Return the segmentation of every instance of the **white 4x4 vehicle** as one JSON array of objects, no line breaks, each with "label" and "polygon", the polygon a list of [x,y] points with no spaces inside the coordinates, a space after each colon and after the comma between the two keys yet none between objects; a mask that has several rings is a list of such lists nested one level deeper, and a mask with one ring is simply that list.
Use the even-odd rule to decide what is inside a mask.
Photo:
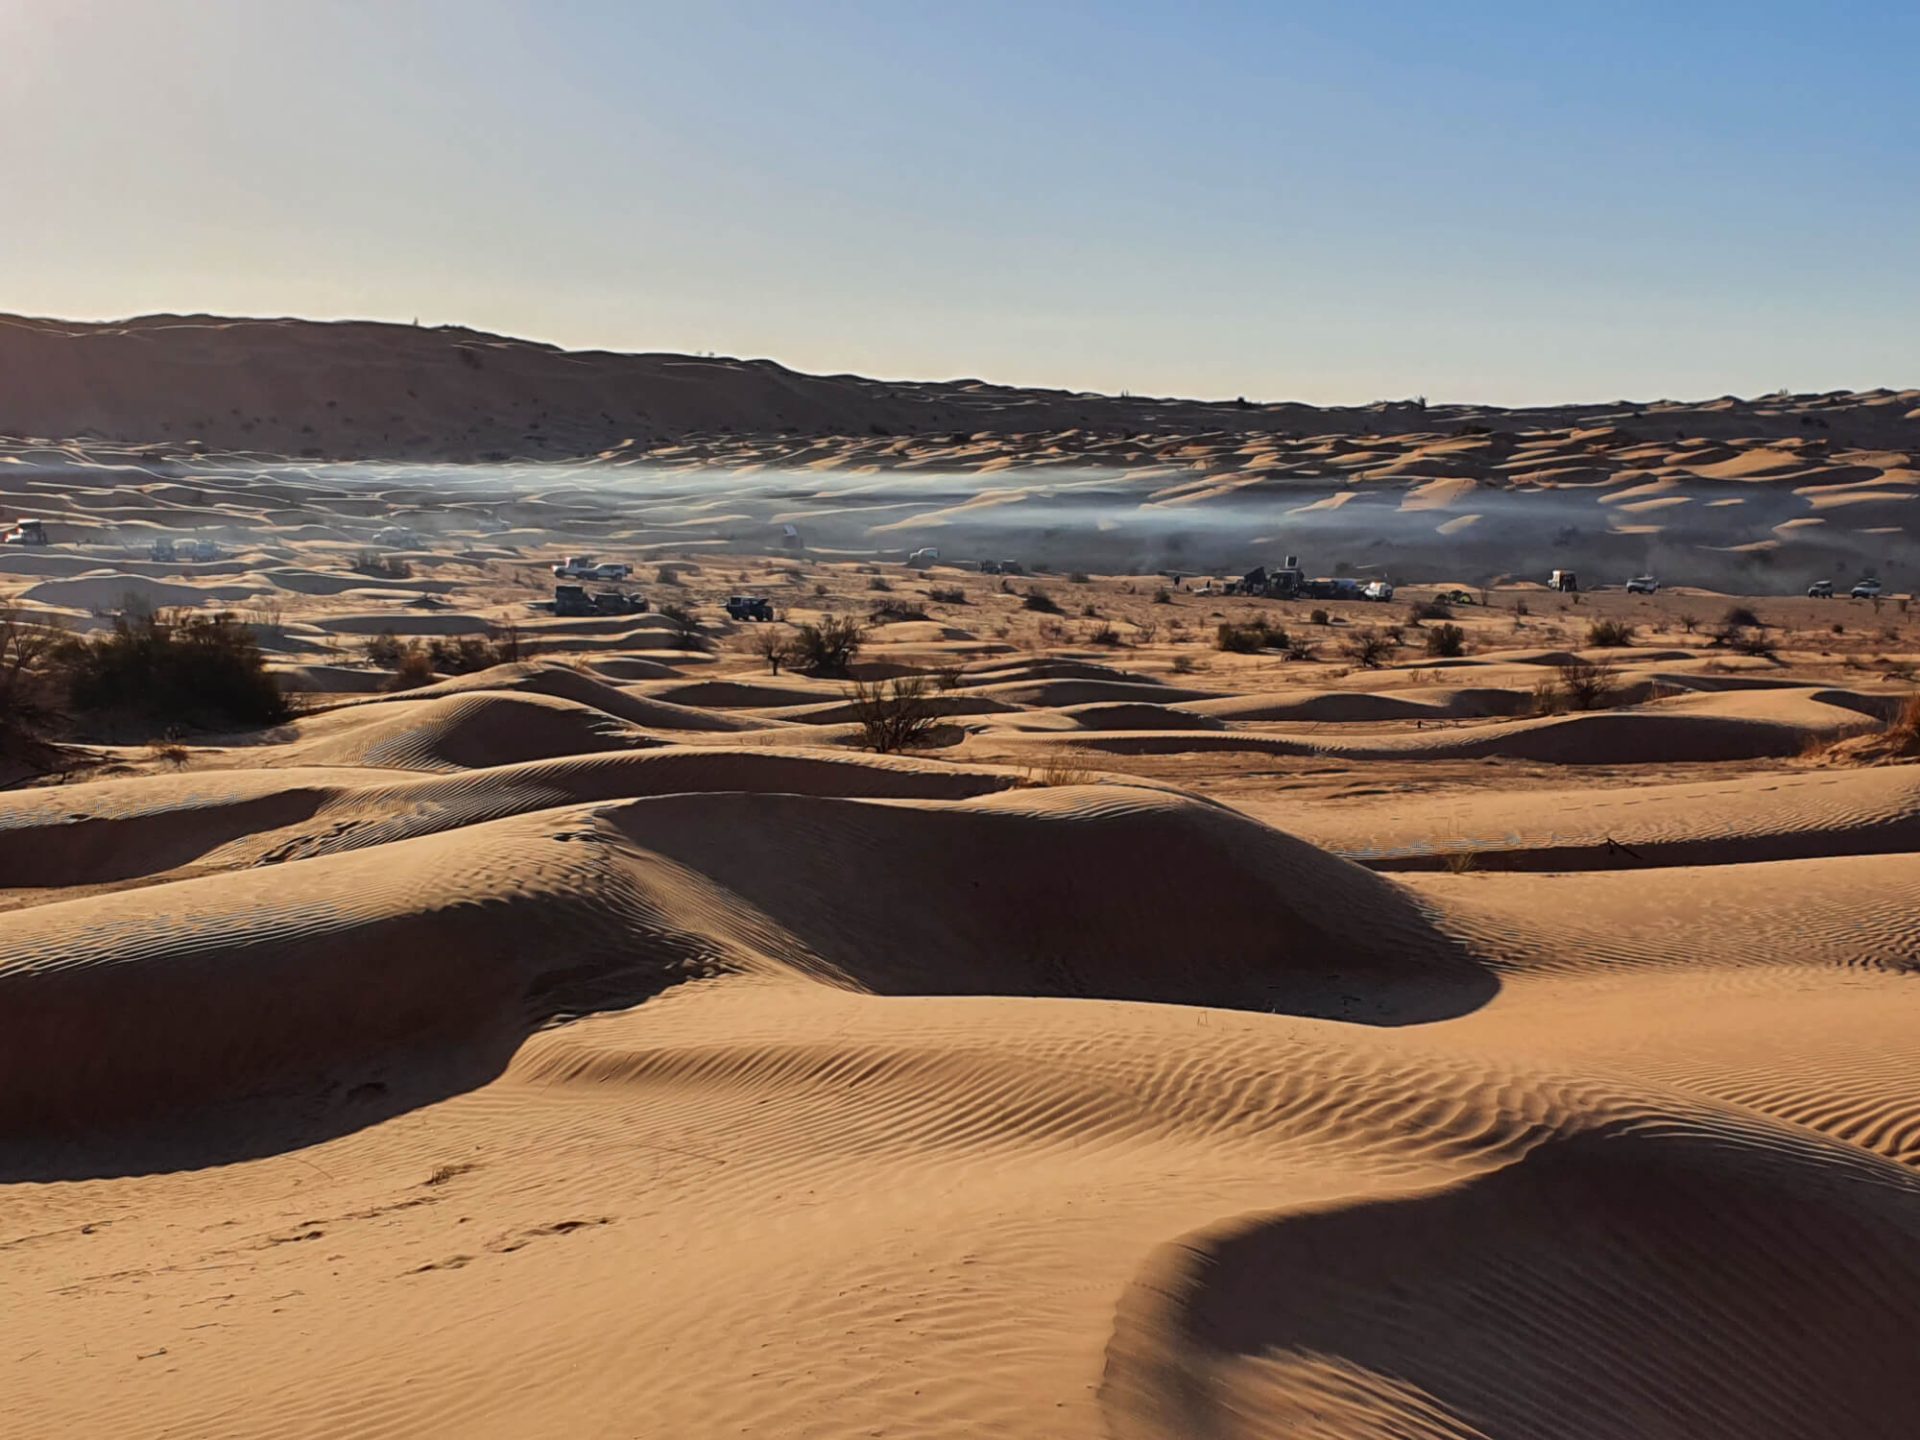
[{"label": "white 4x4 vehicle", "polygon": [[1876,599],[1882,594],[1882,584],[1876,579],[1869,578],[1855,584],[1850,591],[1850,598],[1859,599]]},{"label": "white 4x4 vehicle", "polygon": [[1391,601],[1394,594],[1394,586],[1389,582],[1381,580],[1369,582],[1362,591],[1363,598],[1370,601]]},{"label": "white 4x4 vehicle", "polygon": [[1651,595],[1657,592],[1658,586],[1656,579],[1648,574],[1631,578],[1625,585],[1625,591],[1629,594],[1642,594]]},{"label": "white 4x4 vehicle", "polygon": [[632,575],[632,565],[613,562],[598,563],[592,555],[572,555],[551,567],[553,575],[558,578],[614,582],[627,580]]}]

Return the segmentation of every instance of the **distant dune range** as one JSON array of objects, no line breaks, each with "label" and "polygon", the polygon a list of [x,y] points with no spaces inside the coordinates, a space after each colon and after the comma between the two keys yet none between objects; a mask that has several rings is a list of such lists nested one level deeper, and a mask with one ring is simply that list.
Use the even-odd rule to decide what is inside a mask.
[{"label": "distant dune range", "polygon": [[[209,465],[269,476],[293,462],[348,492],[377,491],[364,518],[407,507],[403,474],[328,466],[329,461],[475,465],[473,497],[505,525],[570,526],[583,539],[641,517],[679,541],[762,550],[783,524],[800,524],[812,544],[887,556],[925,544],[1093,567],[1234,568],[1294,547],[1315,567],[1416,579],[1531,575],[1561,563],[1614,577],[1654,568],[1680,581],[1753,592],[1878,570],[1892,585],[1915,562],[1912,502],[1920,483],[1920,389],[1518,408],[1403,402],[1328,408],[1250,398],[1203,402],[1012,388],[970,379],[922,383],[799,374],[770,361],[565,350],[454,327],[156,315],[110,325],[0,317],[0,451],[22,468],[0,479],[0,503],[26,479],[134,465],[177,487],[166,499],[176,524],[223,522],[189,480]],[[329,524],[307,506],[308,482],[292,473],[276,524]],[[89,505],[93,523],[143,523],[144,499]],[[415,485],[414,504],[429,510],[448,503]]]}]

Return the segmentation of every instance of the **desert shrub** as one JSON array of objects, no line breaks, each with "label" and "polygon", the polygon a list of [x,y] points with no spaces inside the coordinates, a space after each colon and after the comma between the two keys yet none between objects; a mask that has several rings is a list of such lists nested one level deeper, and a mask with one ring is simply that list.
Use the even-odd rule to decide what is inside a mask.
[{"label": "desert shrub", "polygon": [[966,673],[964,662],[955,662],[950,664],[934,667],[928,672],[937,690],[944,692],[954,691],[963,685]]},{"label": "desert shrub", "polygon": [[926,676],[914,675],[873,682],[854,681],[849,693],[864,748],[883,754],[909,749],[924,741],[938,723],[939,712],[931,697],[929,681]]},{"label": "desert shrub", "polygon": [[1437,598],[1413,601],[1408,610],[1408,623],[1417,625],[1424,620],[1452,620],[1454,612],[1447,603]]},{"label": "desert shrub", "polygon": [[817,623],[802,623],[795,630],[793,665],[816,675],[844,675],[864,642],[866,626],[857,618],[828,616]]},{"label": "desert shrub", "polygon": [[1068,577],[1069,583],[1080,584],[1091,584],[1091,576],[1085,571],[1072,571]]},{"label": "desert shrub", "polygon": [[927,598],[934,603],[947,604],[967,604],[968,600],[965,590],[956,586],[954,587],[932,587],[927,592]]},{"label": "desert shrub", "polygon": [[1152,644],[1157,638],[1159,631],[1158,623],[1150,620],[1135,623],[1132,641],[1136,646],[1143,646]]},{"label": "desert shrub", "polygon": [[1097,607],[1091,602],[1088,602],[1082,605],[1080,613],[1084,618],[1098,618],[1100,613]]},{"label": "desert shrub", "polygon": [[673,603],[659,605],[657,613],[671,625],[669,641],[676,649],[700,649],[705,641],[704,631],[696,615],[687,607]]},{"label": "desert shrub", "polygon": [[1172,593],[1165,587],[1159,587],[1154,592],[1151,598],[1151,603],[1158,604],[1172,604]]},{"label": "desert shrub", "polygon": [[1100,772],[1062,760],[1053,760],[1040,767],[1027,767],[1020,781],[1022,788],[1040,788],[1087,785],[1099,783]]},{"label": "desert shrub", "polygon": [[1317,659],[1315,643],[1305,636],[1294,636],[1289,638],[1288,642],[1284,648],[1287,659],[1294,661],[1312,661]]},{"label": "desert shrub", "polygon": [[1633,626],[1623,621],[1600,619],[1589,624],[1586,634],[1586,641],[1589,646],[1600,648],[1622,647],[1631,645],[1635,632]]},{"label": "desert shrub", "polygon": [[277,640],[283,635],[285,612],[283,603],[275,596],[266,595],[249,602],[243,613],[246,621],[267,638]]},{"label": "desert shrub", "polygon": [[20,742],[50,722],[57,708],[57,682],[52,670],[55,654],[66,638],[62,628],[42,621],[13,606],[0,606],[0,751]]},{"label": "desert shrub", "polygon": [[925,610],[909,599],[895,598],[879,602],[873,606],[870,616],[872,623],[885,623],[905,621],[924,621],[929,618]]},{"label": "desert shrub", "polygon": [[1465,646],[1465,632],[1458,624],[1444,623],[1425,631],[1425,650],[1428,655],[1437,658],[1452,658],[1462,656]]},{"label": "desert shrub", "polygon": [[1326,626],[1331,623],[1329,612],[1323,608],[1315,608],[1310,611],[1309,618],[1309,623],[1316,626]]},{"label": "desert shrub", "polygon": [[1111,647],[1119,647],[1124,643],[1121,633],[1110,623],[1104,621],[1089,633],[1086,640],[1090,644]]},{"label": "desert shrub", "polygon": [[403,647],[394,661],[394,677],[387,685],[388,690],[399,691],[414,689],[432,683],[435,678],[433,658],[426,647],[414,642]]},{"label": "desert shrub", "polygon": [[1224,652],[1250,654],[1269,649],[1285,649],[1290,638],[1284,629],[1271,625],[1265,618],[1256,617],[1240,622],[1223,622],[1216,629],[1215,648]]},{"label": "desert shrub", "polygon": [[1694,633],[1700,623],[1699,617],[1689,612],[1684,612],[1677,617],[1677,621],[1685,633],[1690,634]]},{"label": "desert shrub", "polygon": [[1390,633],[1373,627],[1363,627],[1350,635],[1341,643],[1341,651],[1349,659],[1364,668],[1379,668],[1391,657],[1396,641]]},{"label": "desert shrub", "polygon": [[1748,606],[1736,605],[1728,608],[1721,618],[1720,626],[1724,631],[1743,628],[1761,628],[1763,623],[1756,613]]},{"label": "desert shrub", "polygon": [[355,555],[350,567],[353,571],[376,578],[399,579],[409,578],[413,572],[410,563],[402,557],[369,550],[361,550]]},{"label": "desert shrub", "polygon": [[1172,673],[1180,675],[1188,675],[1194,673],[1199,668],[1195,659],[1191,654],[1182,653],[1175,656],[1170,664]]},{"label": "desert shrub", "polygon": [[771,626],[761,626],[753,632],[748,642],[748,649],[767,663],[771,675],[778,675],[782,664],[791,663],[796,653],[795,641],[791,634]]},{"label": "desert shrub", "polygon": [[264,725],[285,722],[292,714],[248,627],[229,613],[205,614],[174,610],[157,616],[119,617],[109,633],[61,642],[53,657],[62,672],[70,704],[80,712],[109,713],[156,725]]},{"label": "desert shrub", "polygon": [[371,662],[386,668],[394,667],[407,647],[391,629],[386,629],[368,640],[364,646],[366,658]]},{"label": "desert shrub", "polygon": [[886,578],[877,575],[869,580],[868,589],[877,592],[889,592],[893,588]]},{"label": "desert shrub", "polygon": [[1617,675],[1610,665],[1575,658],[1557,668],[1558,691],[1564,696],[1564,708],[1580,711],[1602,708],[1615,694]]},{"label": "desert shrub", "polygon": [[1024,597],[1023,606],[1026,610],[1052,615],[1058,615],[1063,613],[1061,606],[1050,595],[1036,587],[1029,590]]},{"label": "desert shrub", "polygon": [[[466,674],[518,661],[521,657],[521,646],[517,631],[508,625],[486,636],[472,635],[452,637],[435,637],[426,643],[425,650],[431,670],[444,674]],[[398,663],[404,664],[408,657],[403,654]]]}]

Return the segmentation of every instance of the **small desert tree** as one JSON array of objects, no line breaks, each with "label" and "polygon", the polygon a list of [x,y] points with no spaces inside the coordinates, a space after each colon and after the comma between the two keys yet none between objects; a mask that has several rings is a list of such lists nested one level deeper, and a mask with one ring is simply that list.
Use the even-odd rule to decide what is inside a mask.
[{"label": "small desert tree", "polygon": [[1363,668],[1381,668],[1391,656],[1396,643],[1390,634],[1374,627],[1365,627],[1356,631],[1342,642],[1342,654]]},{"label": "small desert tree", "polygon": [[64,638],[62,629],[34,618],[16,606],[0,606],[0,744],[26,737],[53,717],[55,688],[50,671],[53,654]]},{"label": "small desert tree", "polygon": [[931,696],[928,677],[913,674],[877,682],[854,681],[849,693],[864,747],[877,753],[892,753],[909,749],[923,742],[938,723],[939,711]]},{"label": "small desert tree", "polygon": [[748,649],[768,664],[770,674],[777,676],[782,665],[793,660],[795,652],[793,636],[782,630],[769,626],[755,631],[748,642]]}]

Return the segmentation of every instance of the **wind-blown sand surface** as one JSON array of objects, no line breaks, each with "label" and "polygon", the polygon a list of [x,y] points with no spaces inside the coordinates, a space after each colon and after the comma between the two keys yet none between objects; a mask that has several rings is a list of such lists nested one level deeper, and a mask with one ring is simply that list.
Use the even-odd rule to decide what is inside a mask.
[{"label": "wind-blown sand surface", "polygon": [[[55,546],[0,553],[0,601],[85,632],[133,593],[240,613],[305,710],[275,731],[181,736],[177,750],[101,729],[64,776],[0,775],[0,1350],[8,1435],[1483,1437],[1907,1437],[1920,1280],[1920,772],[1859,746],[1912,695],[1917,634],[1903,604],[1757,597],[1765,646],[1715,639],[1728,594],[1562,596],[1514,583],[1452,603],[1466,653],[1429,657],[1405,589],[1393,605],[1230,600],[1148,572],[994,576],[943,558],[911,571],[859,515],[845,543],[769,552],[768,514],[734,533],[650,514],[645,480],[591,481],[619,464],[352,470],[284,453],[296,419],[328,455],[384,456],[364,415],[392,400],[367,355],[412,344],[474,353],[450,374],[535,385],[559,353],[459,332],[212,322],[0,330],[0,354],[37,358],[14,403],[40,428],[111,438],[8,442],[0,491],[54,521]],[[542,393],[547,434],[623,394],[688,427],[743,413],[735,438],[653,442],[840,465],[937,403],[999,488],[1032,483],[1034,415],[1160,404],[958,387],[893,387],[724,362],[742,390],[714,399],[701,361],[589,356],[588,369],[648,378]],[[1712,484],[1835,499],[1786,460],[1811,415],[1886,449],[1872,483],[1911,463],[1897,405],[1859,396],[1661,410],[1712,452],[1689,481],[1621,435],[1657,496]],[[720,601],[765,592],[791,621],[883,605],[855,672],[936,678],[939,728],[907,756],[863,751],[846,680],[769,672]],[[153,366],[208,364],[258,328],[299,342],[231,383],[341,401],[331,430],[287,399],[248,457],[203,383],[151,384]],[[514,625],[528,657],[398,691],[369,639],[473,635]],[[535,608],[562,553],[636,560],[652,613],[560,620]],[[419,365],[391,435],[493,424]],[[1438,439],[1402,490],[1429,521],[1482,481]],[[1306,657],[1214,650],[1215,626],[1257,615],[1307,643]],[[1607,666],[1595,709],[1542,703],[1581,658]],[[1202,460],[1183,484],[1223,484],[1195,407],[1163,402]],[[151,560],[151,538],[217,534],[219,560]],[[1337,414],[1392,470],[1420,449],[1359,430],[1380,409]],[[1391,623],[1403,642],[1375,669],[1347,654],[1356,635]],[[191,411],[221,455],[167,445],[162,421]],[[1257,407],[1276,455],[1306,422]],[[1593,618],[1632,624],[1626,647],[1588,644]],[[665,603],[686,607],[705,638],[687,649]],[[383,576],[354,569],[368,549],[406,562]]]}]

